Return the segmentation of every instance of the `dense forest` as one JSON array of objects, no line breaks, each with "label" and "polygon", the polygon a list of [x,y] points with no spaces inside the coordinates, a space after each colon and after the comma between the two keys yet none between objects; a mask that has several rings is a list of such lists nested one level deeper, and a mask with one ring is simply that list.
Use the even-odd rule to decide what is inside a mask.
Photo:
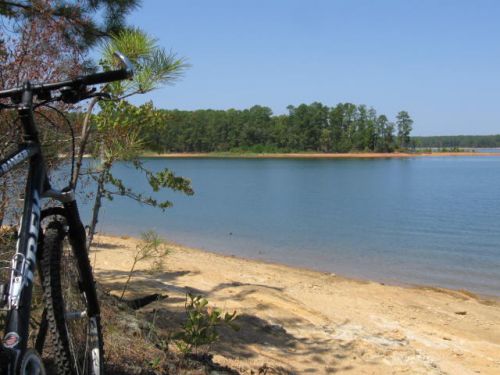
[{"label": "dense forest", "polygon": [[495,135],[468,135],[444,136],[411,137],[417,147],[428,148],[500,148],[500,134]]},{"label": "dense forest", "polygon": [[356,105],[349,103],[341,103],[331,108],[315,101],[315,103],[288,107],[288,113],[283,115],[274,115],[269,107],[257,106],[243,110],[199,110],[191,111],[169,110],[157,110],[154,125],[146,129],[142,135],[145,140],[145,147],[156,152],[222,152],[226,151],[247,152],[289,152],[300,151],[323,152],[339,152],[362,151],[388,152],[409,147],[413,121],[408,113],[404,111],[398,113],[393,123],[384,114],[378,115],[375,110],[364,105]]}]

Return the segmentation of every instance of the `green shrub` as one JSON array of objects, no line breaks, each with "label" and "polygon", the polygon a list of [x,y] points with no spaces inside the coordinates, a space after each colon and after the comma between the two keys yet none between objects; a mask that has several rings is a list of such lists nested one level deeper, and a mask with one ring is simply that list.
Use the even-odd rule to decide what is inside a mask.
[{"label": "green shrub", "polygon": [[187,315],[187,321],[183,324],[182,331],[172,336],[174,341],[179,350],[185,355],[191,354],[193,351],[197,352],[200,347],[205,346],[209,346],[214,343],[220,338],[217,330],[218,326],[226,325],[235,330],[239,330],[239,327],[235,324],[236,314],[236,310],[231,314],[227,313],[223,314],[221,310],[217,308],[212,308],[208,307],[208,301],[200,295],[195,296],[189,292],[186,296],[185,308]]}]

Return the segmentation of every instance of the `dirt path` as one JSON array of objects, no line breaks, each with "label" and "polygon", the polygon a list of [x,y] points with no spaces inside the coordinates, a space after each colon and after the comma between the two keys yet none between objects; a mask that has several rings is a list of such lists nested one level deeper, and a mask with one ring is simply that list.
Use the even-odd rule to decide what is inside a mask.
[{"label": "dirt path", "polygon": [[[238,310],[240,332],[224,331],[221,343],[214,350],[218,362],[227,364],[245,373],[267,369],[267,374],[309,373],[316,374],[338,373],[356,374],[500,374],[500,304],[496,301],[478,299],[469,293],[427,288],[406,288],[346,279],[330,274],[218,255],[173,245],[166,259],[166,271],[154,276],[142,271],[134,277],[129,296],[136,296],[158,292],[169,294],[169,298],[146,307],[142,313],[150,320],[156,308],[159,328],[167,332],[179,326],[184,317],[183,310],[184,297],[187,290],[205,295],[212,304],[229,311]],[[119,292],[131,262],[137,240],[100,236],[100,245],[94,253],[98,280],[115,293]],[[148,264],[141,264],[143,271],[148,269]]]}]

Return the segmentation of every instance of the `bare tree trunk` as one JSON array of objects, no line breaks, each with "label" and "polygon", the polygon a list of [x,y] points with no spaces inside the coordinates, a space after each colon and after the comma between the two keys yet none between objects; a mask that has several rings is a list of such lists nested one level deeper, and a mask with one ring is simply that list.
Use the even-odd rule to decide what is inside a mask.
[{"label": "bare tree trunk", "polygon": [[90,120],[92,113],[93,109],[97,103],[99,99],[95,96],[91,101],[88,108],[83,122],[80,142],[78,147],[78,151],[76,161],[76,165],[72,179],[72,184],[75,189],[79,176],[83,160],[83,157],[85,153],[87,144],[91,131]]},{"label": "bare tree trunk", "polygon": [[124,295],[127,289],[131,278],[134,271],[136,265],[138,261],[138,254],[136,254],[133,264],[129,272],[128,277],[124,286],[122,290],[121,296],[120,296],[119,300],[123,300]]},{"label": "bare tree trunk", "polygon": [[90,224],[88,237],[87,240],[87,250],[90,250],[91,245],[93,241],[94,236],[96,232],[96,226],[97,226],[100,209],[102,205],[102,200],[104,193],[106,177],[112,164],[108,160],[103,164],[103,168],[100,173],[97,183],[97,189],[95,197],[94,204],[92,211],[92,220]]}]

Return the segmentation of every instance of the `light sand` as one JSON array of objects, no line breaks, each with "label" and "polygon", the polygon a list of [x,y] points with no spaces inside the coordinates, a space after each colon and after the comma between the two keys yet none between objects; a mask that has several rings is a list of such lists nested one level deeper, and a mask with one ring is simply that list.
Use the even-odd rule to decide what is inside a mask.
[{"label": "light sand", "polygon": [[144,154],[143,157],[172,158],[255,158],[270,159],[289,158],[312,159],[358,158],[367,159],[392,158],[430,157],[470,156],[500,156],[500,152],[443,152],[421,153],[406,153],[397,152],[393,153],[247,153],[235,154],[229,153],[166,153],[162,154],[148,153]]},{"label": "light sand", "polygon": [[[164,273],[155,276],[139,271],[132,280],[129,298],[150,293],[167,293],[169,297],[144,308],[142,314],[152,321],[153,311],[157,310],[156,325],[166,333],[179,325],[183,318],[183,306],[186,289],[203,295],[214,305],[229,311],[238,310],[240,332],[223,332],[221,343],[214,348],[215,360],[228,365],[244,373],[281,374],[325,373],[367,374],[500,374],[500,305],[498,301],[479,299],[469,293],[427,288],[409,288],[352,280],[330,274],[225,256],[171,244]],[[137,243],[136,239],[99,236],[98,245],[91,255],[98,281],[114,293],[119,293]],[[148,270],[148,264],[139,264],[139,270]]]}]

